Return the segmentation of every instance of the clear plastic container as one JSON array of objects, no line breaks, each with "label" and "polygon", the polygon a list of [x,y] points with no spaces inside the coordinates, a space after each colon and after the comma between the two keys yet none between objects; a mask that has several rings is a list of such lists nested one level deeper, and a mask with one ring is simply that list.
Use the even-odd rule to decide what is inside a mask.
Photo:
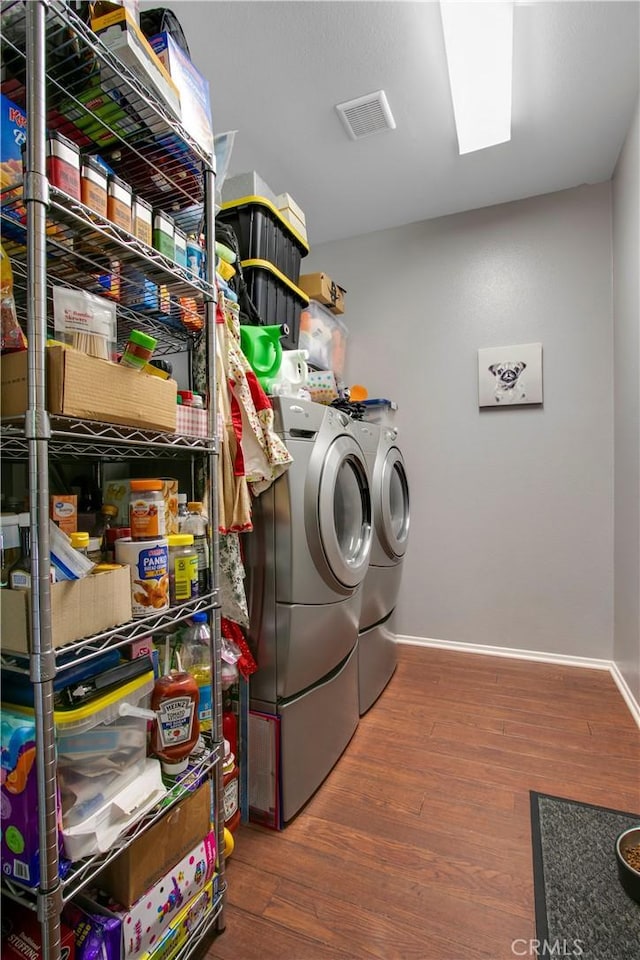
[{"label": "clear plastic container", "polygon": [[298,347],[309,351],[308,363],[323,370],[330,370],[339,378],[343,377],[345,364],[348,330],[344,322],[317,301],[310,300],[308,306],[303,309],[300,319],[300,327]]},{"label": "clear plastic container", "polygon": [[150,671],[119,688],[73,710],[55,712],[58,781],[61,797],[63,827],[75,826],[88,817],[119,791],[143,772],[145,766],[147,735],[147,718],[128,715],[129,708],[147,708],[154,683],[153,671]]}]

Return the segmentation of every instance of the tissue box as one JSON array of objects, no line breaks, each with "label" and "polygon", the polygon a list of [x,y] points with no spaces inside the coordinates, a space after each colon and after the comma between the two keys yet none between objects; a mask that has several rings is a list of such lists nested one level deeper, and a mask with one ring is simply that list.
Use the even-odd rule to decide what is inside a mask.
[{"label": "tissue box", "polygon": [[329,404],[338,397],[338,392],[336,384],[335,376],[332,371],[309,371],[307,379],[306,387],[309,392],[312,401],[325,404]]}]

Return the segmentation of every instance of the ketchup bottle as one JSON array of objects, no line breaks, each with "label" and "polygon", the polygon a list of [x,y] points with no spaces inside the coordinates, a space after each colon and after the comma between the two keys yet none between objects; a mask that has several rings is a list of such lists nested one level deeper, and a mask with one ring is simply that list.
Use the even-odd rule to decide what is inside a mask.
[{"label": "ketchup bottle", "polygon": [[197,681],[188,673],[183,671],[162,676],[156,681],[151,698],[151,708],[156,714],[157,720],[153,727],[151,738],[151,750],[160,759],[163,772],[170,776],[176,776],[187,768],[189,756],[198,741],[200,730],[198,715],[199,692]]}]

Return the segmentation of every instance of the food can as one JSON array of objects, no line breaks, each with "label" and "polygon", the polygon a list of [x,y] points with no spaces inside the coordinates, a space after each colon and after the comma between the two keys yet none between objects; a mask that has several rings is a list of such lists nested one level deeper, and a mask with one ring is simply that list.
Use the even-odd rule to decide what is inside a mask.
[{"label": "food can", "polygon": [[135,541],[125,538],[120,538],[115,543],[115,555],[117,563],[129,566],[132,596],[132,617],[139,618],[168,609],[170,604],[169,589],[169,560],[167,539],[140,541]]}]

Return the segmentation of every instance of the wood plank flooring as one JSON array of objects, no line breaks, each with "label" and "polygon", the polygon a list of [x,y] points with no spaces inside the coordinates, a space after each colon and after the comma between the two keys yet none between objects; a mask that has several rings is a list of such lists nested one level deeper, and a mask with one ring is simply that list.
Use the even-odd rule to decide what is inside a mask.
[{"label": "wood plank flooring", "polygon": [[229,894],[225,932],[210,945],[207,960],[337,960],[371,958],[382,960],[513,960],[512,941],[535,937],[529,806],[529,789],[640,814],[640,735],[609,673],[402,645],[397,672],[381,698],[360,723],[354,738],[327,780],[298,817],[281,834],[250,826],[241,828],[228,866]]}]

